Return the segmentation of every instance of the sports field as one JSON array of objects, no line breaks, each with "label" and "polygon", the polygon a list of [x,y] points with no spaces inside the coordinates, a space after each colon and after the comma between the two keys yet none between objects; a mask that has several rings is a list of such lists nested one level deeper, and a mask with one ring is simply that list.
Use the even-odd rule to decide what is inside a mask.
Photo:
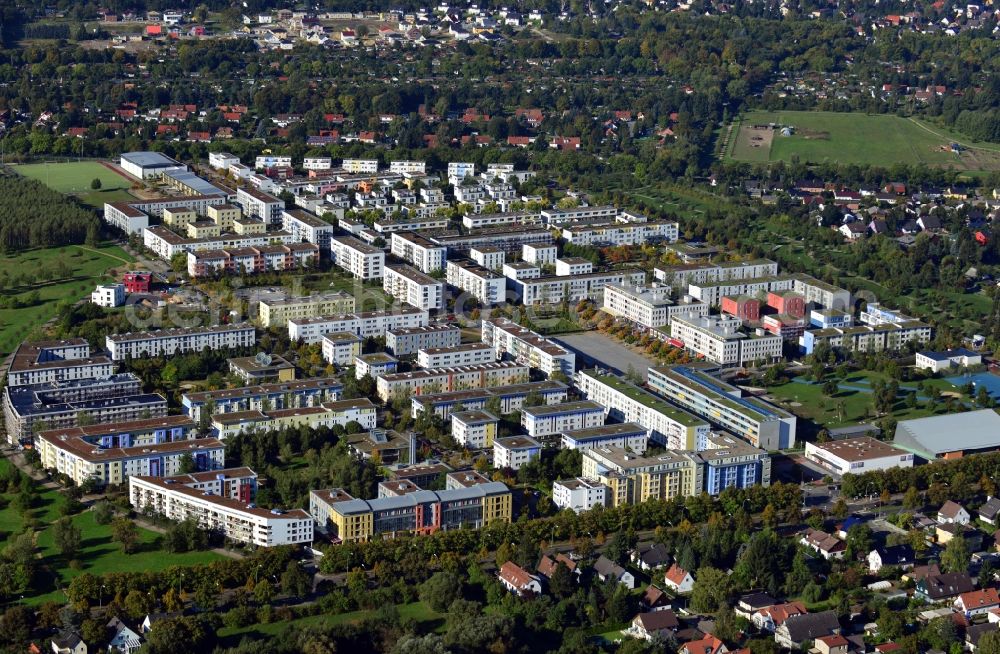
[{"label": "sports field", "polygon": [[885,166],[920,163],[930,166],[951,168],[966,171],[1000,170],[1000,146],[991,144],[976,144],[958,140],[964,146],[956,154],[951,147],[957,137],[918,120],[889,115],[871,115],[856,113],[781,111],[777,112],[750,112],[742,117],[727,148],[727,157],[734,160],[752,162],[791,161],[795,156],[803,163],[832,163]]},{"label": "sports field", "polygon": [[[24,164],[14,166],[14,170],[20,175],[37,180],[56,191],[79,197],[82,202],[97,207],[103,206],[104,202],[124,200],[130,197],[126,191],[130,186],[130,181],[96,161],[82,161],[80,162],[67,162]],[[91,183],[95,178],[101,180],[101,190],[91,190]]]}]

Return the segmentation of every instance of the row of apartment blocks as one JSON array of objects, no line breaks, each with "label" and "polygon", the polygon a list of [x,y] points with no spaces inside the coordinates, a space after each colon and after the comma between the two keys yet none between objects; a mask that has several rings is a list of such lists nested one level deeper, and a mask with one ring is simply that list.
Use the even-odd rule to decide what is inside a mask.
[{"label": "row of apartment blocks", "polygon": [[529,382],[502,386],[424,394],[411,397],[411,411],[414,416],[427,412],[447,420],[457,408],[464,410],[482,410],[493,399],[500,404],[500,413],[506,414],[522,410],[528,397],[534,395],[539,398],[544,405],[552,405],[566,402],[568,395],[568,386],[564,383],[552,380]]},{"label": "row of apartment blocks", "polygon": [[350,423],[357,423],[362,429],[370,431],[376,428],[377,414],[377,407],[368,398],[359,398],[324,402],[320,404],[280,409],[256,409],[213,414],[212,419],[212,431],[220,441],[245,433],[254,432],[260,433],[305,427],[311,429],[330,428],[335,425],[346,426]]},{"label": "row of apartment blocks", "polygon": [[184,393],[181,398],[181,403],[184,414],[196,421],[201,421],[203,411],[210,412],[209,418],[221,414],[229,414],[238,412],[257,411],[272,413],[279,410],[321,406],[326,403],[340,401],[344,385],[336,378],[328,377],[258,385],[236,388]]},{"label": "row of apartment blocks", "polygon": [[190,352],[200,352],[207,348],[215,351],[219,350],[249,348],[256,344],[256,331],[253,326],[244,324],[191,328],[167,329],[149,332],[110,334],[106,336],[105,345],[113,361],[120,361],[131,358],[170,356]]},{"label": "row of apartment blocks", "polygon": [[495,523],[511,523],[513,510],[512,496],[508,487],[500,482],[492,482],[474,473],[450,473],[448,477],[446,489],[438,491],[421,490],[414,482],[384,482],[380,486],[380,497],[368,500],[356,499],[341,489],[310,491],[309,511],[321,531],[340,542],[361,542],[403,534],[426,534],[464,528],[481,528]]},{"label": "row of apartment blocks", "polygon": [[762,329],[757,329],[748,334],[742,331],[743,319],[724,315],[700,315],[696,313],[683,313],[672,317],[669,326],[669,338],[660,330],[656,333],[678,347],[682,347],[714,363],[724,366],[742,366],[757,362],[769,362],[777,360],[783,355],[783,336],[769,333]]},{"label": "row of apartment blocks", "polygon": [[295,319],[289,319],[287,323],[290,340],[308,343],[320,343],[325,334],[337,332],[350,332],[363,339],[371,337],[386,335],[390,331],[428,326],[429,320],[428,311],[414,307],[404,306],[395,310],[364,312]]},{"label": "row of apartment blocks", "polygon": [[384,267],[383,290],[389,295],[402,302],[424,310],[435,311],[445,309],[445,294],[444,283],[408,265],[388,265]]},{"label": "row of apartment blocks", "polygon": [[353,296],[342,291],[334,291],[325,293],[281,298],[268,298],[262,299],[257,303],[258,309],[257,319],[263,328],[284,328],[289,320],[350,313],[355,310],[356,302]]},{"label": "row of apartment blocks", "polygon": [[220,533],[228,540],[257,547],[269,547],[312,543],[314,535],[314,519],[309,513],[301,509],[282,510],[258,508],[254,503],[257,486],[257,474],[247,468],[236,468],[167,477],[129,476],[129,500],[136,512],[149,512],[176,521],[192,519],[203,529]]},{"label": "row of apartment blocks", "polygon": [[482,342],[493,348],[497,359],[507,357],[519,363],[538,370],[548,376],[558,372],[570,379],[575,371],[575,354],[563,347],[505,318],[482,320]]},{"label": "row of apartment blocks", "polygon": [[706,440],[706,448],[698,452],[673,450],[653,456],[643,456],[621,446],[605,445],[584,449],[583,454],[582,477],[557,481],[553,485],[553,500],[557,507],[578,512],[592,509],[598,506],[615,507],[643,502],[647,500],[695,496],[704,492],[714,496],[729,488],[745,488],[756,485],[770,486],[771,462],[767,453],[731,436],[712,432]]},{"label": "row of apartment blocks", "polygon": [[512,362],[493,362],[480,365],[421,370],[409,372],[380,375],[376,380],[377,395],[384,403],[394,398],[416,396],[426,394],[518,384],[527,382],[529,377],[529,367]]},{"label": "row of apartment blocks", "polygon": [[88,342],[80,337],[58,341],[32,342],[24,341],[15,351],[8,367],[6,381],[9,387],[110,377],[114,371],[114,364],[107,356],[93,354]]}]

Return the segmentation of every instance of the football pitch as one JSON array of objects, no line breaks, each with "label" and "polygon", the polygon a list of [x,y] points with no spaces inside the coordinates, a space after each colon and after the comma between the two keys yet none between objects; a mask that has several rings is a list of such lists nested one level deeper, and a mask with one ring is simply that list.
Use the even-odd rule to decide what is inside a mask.
[{"label": "football pitch", "polygon": [[[96,161],[82,161],[80,162],[63,162],[24,164],[13,166],[14,171],[25,177],[34,179],[61,193],[78,196],[83,202],[95,206],[102,206],[104,202],[121,200],[129,197],[126,191],[130,186],[130,181]],[[101,187],[98,191],[91,188],[91,183],[95,178],[101,180]]]},{"label": "football pitch", "polygon": [[[795,158],[806,164],[838,163],[890,167],[896,164],[921,164],[964,171],[983,171],[1000,170],[1000,144],[971,144],[968,140],[917,120],[891,115],[798,111],[748,112],[734,128],[726,154],[729,159],[750,162],[791,162]],[[961,144],[957,152],[952,149],[952,143]]]}]

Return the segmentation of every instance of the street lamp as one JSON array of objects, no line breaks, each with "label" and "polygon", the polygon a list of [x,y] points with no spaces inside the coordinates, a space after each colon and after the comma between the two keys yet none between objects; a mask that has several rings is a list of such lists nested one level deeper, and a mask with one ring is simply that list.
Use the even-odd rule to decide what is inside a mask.
[{"label": "street lamp", "polygon": [[99,608],[103,608],[103,592],[106,587],[103,583],[100,587],[99,594]]}]

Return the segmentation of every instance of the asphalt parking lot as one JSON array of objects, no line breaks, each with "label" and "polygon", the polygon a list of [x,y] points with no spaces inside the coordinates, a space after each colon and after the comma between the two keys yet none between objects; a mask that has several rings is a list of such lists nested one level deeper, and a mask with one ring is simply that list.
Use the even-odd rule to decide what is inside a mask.
[{"label": "asphalt parking lot", "polygon": [[628,372],[630,366],[645,379],[648,367],[658,365],[656,361],[645,357],[639,354],[616,341],[596,331],[592,331],[553,337],[551,339],[571,350],[577,355],[577,369],[582,369],[599,365],[621,374]]}]

